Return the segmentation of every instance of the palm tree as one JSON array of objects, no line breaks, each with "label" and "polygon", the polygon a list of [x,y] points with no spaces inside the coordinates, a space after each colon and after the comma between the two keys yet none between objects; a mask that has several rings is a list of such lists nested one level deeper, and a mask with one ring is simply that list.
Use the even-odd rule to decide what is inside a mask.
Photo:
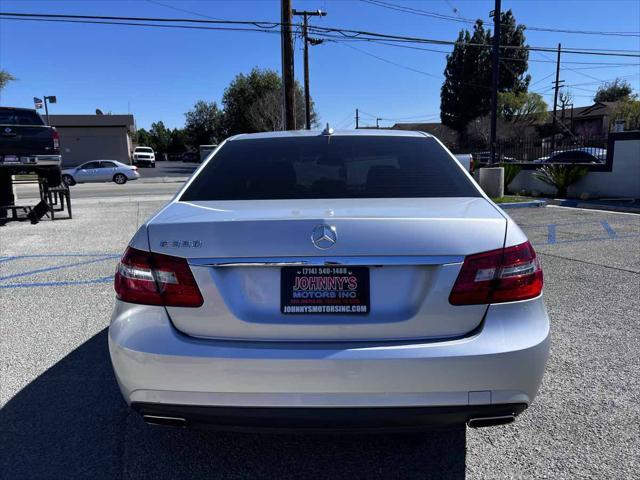
[{"label": "palm tree", "polygon": [[15,77],[8,72],[4,70],[0,70],[0,91],[11,81],[15,81],[16,79]]},{"label": "palm tree", "polygon": [[537,179],[556,188],[558,197],[566,199],[568,187],[587,174],[588,170],[584,167],[574,165],[550,164],[542,167],[532,174]]}]

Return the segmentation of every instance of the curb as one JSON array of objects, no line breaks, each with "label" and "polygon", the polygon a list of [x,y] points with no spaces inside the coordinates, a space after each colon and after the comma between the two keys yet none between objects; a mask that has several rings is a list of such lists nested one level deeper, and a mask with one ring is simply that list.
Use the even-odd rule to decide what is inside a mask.
[{"label": "curb", "polygon": [[136,180],[136,182],[141,183],[183,183],[187,181],[190,177],[187,176],[183,177],[148,177],[146,178],[142,177]]},{"label": "curb", "polygon": [[495,204],[499,207],[503,209],[529,208],[547,207],[547,201],[537,200],[532,201],[522,202],[514,202]]},{"label": "curb", "polygon": [[623,205],[615,205],[578,201],[580,200],[567,200],[549,199],[548,202],[551,205],[570,208],[590,209],[592,210],[609,211],[640,214],[640,207],[626,207]]}]

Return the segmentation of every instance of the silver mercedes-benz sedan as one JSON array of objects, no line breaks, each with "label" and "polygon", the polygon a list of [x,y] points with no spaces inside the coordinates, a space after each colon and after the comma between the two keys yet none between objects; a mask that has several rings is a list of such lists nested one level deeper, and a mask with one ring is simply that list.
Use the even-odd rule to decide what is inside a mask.
[{"label": "silver mercedes-benz sedan", "polygon": [[212,154],[171,201],[137,231],[119,262],[115,279],[116,301],[109,332],[110,355],[123,397],[148,423],[176,426],[207,424],[224,428],[372,428],[408,429],[465,423],[473,427],[509,423],[533,401],[543,375],[549,347],[549,321],[542,298],[543,275],[535,251],[519,227],[483,193],[473,179],[436,138],[420,132],[326,130],[322,132],[285,132],[239,135],[227,140]]}]

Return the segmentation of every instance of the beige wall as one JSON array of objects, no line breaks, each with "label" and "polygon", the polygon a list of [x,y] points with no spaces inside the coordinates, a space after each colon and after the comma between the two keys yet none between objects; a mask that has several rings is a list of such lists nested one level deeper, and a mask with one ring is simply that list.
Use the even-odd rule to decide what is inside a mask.
[{"label": "beige wall", "polygon": [[63,167],[75,166],[90,160],[110,159],[130,164],[130,141],[126,127],[70,127],[58,126],[57,129],[60,135],[61,152]]}]

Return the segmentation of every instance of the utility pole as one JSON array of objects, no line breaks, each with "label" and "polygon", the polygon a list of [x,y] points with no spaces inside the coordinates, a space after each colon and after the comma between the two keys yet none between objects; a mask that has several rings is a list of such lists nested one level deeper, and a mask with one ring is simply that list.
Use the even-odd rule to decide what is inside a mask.
[{"label": "utility pole", "polygon": [[495,163],[496,150],[497,124],[497,109],[498,97],[499,75],[499,57],[501,10],[501,0],[495,0],[495,5],[493,13],[494,25],[493,59],[492,78],[492,94],[491,117],[491,129],[490,152],[490,166]]},{"label": "utility pole", "polygon": [[308,34],[308,16],[326,16],[326,12],[320,10],[314,11],[301,11],[293,9],[293,15],[304,17],[303,18],[304,57],[304,84],[305,106],[305,111],[306,129],[310,131],[311,127],[310,91],[309,82],[309,68],[308,49],[309,43],[316,45],[322,43],[322,40],[316,39],[309,39]]},{"label": "utility pole", "polygon": [[560,84],[561,83],[559,79],[560,69],[561,45],[559,42],[557,53],[557,58],[556,73],[554,85],[554,103],[553,110],[552,127],[552,131],[551,150],[553,151],[555,148],[556,121],[557,102]]},{"label": "utility pole", "polygon": [[359,127],[359,111],[356,107],[355,124],[355,129],[358,129]]},{"label": "utility pole", "polygon": [[47,96],[44,96],[44,102],[46,121],[47,125],[50,125],[49,117],[48,106]]},{"label": "utility pole", "polygon": [[291,0],[281,0],[281,43],[282,65],[283,95],[283,108],[284,130],[296,130],[295,119],[295,98],[293,50],[292,37],[291,31],[292,27],[292,23]]}]

